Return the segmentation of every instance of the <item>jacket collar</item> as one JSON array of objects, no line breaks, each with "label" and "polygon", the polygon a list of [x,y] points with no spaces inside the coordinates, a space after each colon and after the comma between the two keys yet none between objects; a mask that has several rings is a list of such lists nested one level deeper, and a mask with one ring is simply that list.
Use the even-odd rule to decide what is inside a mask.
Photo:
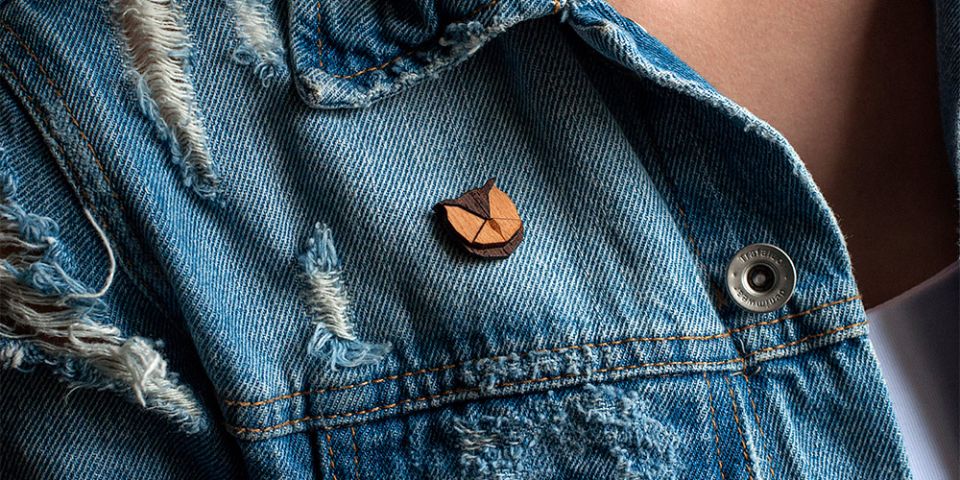
[{"label": "jacket collar", "polygon": [[[778,143],[793,156],[792,148],[775,129],[720,94],[660,42],[635,23],[619,14],[603,0],[415,0],[402,10],[377,7],[380,2],[291,0],[289,11],[292,58],[298,91],[305,102],[315,108],[361,108],[441,73],[464,61],[497,35],[524,21],[554,15],[567,24],[600,54],[664,86],[707,102],[744,122],[745,126]],[[945,140],[955,176],[960,179],[960,17],[960,3],[956,0],[934,0],[937,20],[937,39],[940,101]]]}]

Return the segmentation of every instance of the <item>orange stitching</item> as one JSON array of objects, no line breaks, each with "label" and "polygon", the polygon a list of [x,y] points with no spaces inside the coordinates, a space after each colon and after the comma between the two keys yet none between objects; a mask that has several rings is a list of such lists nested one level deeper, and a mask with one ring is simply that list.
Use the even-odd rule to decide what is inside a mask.
[{"label": "orange stitching", "polygon": [[120,199],[109,178],[102,163],[97,155],[95,150],[80,125],[72,110],[67,103],[60,88],[53,80],[32,49],[12,27],[0,19],[0,23],[6,31],[13,35],[19,45],[33,60],[38,69],[51,87],[70,118],[71,122],[77,128],[78,133],[85,143],[109,188],[112,196],[117,202],[119,208],[124,216],[126,215]]},{"label": "orange stitching", "polygon": [[[91,200],[87,192],[80,181],[79,173],[67,155],[62,143],[53,134],[56,130],[53,129],[40,104],[29,92],[29,91],[19,76],[7,62],[0,60],[0,65],[12,78],[17,87],[32,105],[52,138],[60,154],[76,179],[79,190],[81,195],[90,206],[94,213],[99,215],[95,205]],[[108,228],[109,230],[109,224],[105,223]]]},{"label": "orange stitching", "polygon": [[[308,416],[283,422],[275,425],[260,428],[240,427],[227,425],[236,435],[249,432],[258,433],[266,432],[312,420],[342,418],[365,415],[383,410],[390,410],[409,403],[432,400],[461,393],[480,392],[479,388],[473,387],[471,388],[458,388],[446,390],[436,394],[422,396],[412,399],[406,399],[390,404],[357,411],[338,414]],[[595,370],[594,373],[604,373],[612,371],[621,371],[649,367],[673,365],[720,365],[733,363],[744,362],[747,356],[724,360],[704,362],[687,361],[681,362],[669,362],[643,363],[634,365],[614,367]],[[757,352],[770,351],[789,347],[803,342],[867,324],[865,321],[833,329],[819,334],[811,335],[797,341],[787,343],[764,349]],[[500,388],[526,384],[537,383],[567,378],[574,378],[583,376],[576,374],[566,374],[557,376],[496,384],[495,387]]]},{"label": "orange stitching", "polygon": [[354,454],[355,476],[356,480],[360,480],[361,476],[360,473],[359,454],[357,445],[356,440],[356,429],[352,426],[350,428],[351,434],[351,438]]},{"label": "orange stitching", "polygon": [[[767,446],[768,442],[766,438],[765,433],[760,420],[755,403],[752,398],[750,391],[751,391],[749,379],[748,375],[743,375],[744,378],[747,385],[746,387],[747,397],[749,401],[758,429],[760,432],[765,446]],[[767,448],[768,452],[766,457],[768,461],[768,465],[771,477],[771,479],[775,478],[775,473],[773,467],[772,455]]]},{"label": "orange stitching", "polygon": [[740,436],[740,440],[747,470],[749,480],[753,480],[753,475],[751,465],[751,461],[745,441],[743,430],[741,428],[736,402],[736,398],[730,381],[728,377],[724,375],[724,379],[727,384],[731,399],[731,403],[737,430]]},{"label": "orange stitching", "polygon": [[389,66],[398,61],[405,56],[409,55],[411,51],[405,51],[379,65],[370,67],[356,72],[352,74],[338,74],[327,72],[331,77],[342,79],[350,79],[358,77],[368,73],[384,69]]},{"label": "orange stitching", "polygon": [[555,14],[559,12],[560,8],[560,0],[553,0],[554,7],[553,8],[553,12],[551,13]]},{"label": "orange stitching", "polygon": [[361,382],[354,384],[324,388],[324,389],[300,391],[271,398],[259,401],[249,402],[230,400],[224,400],[224,404],[229,406],[250,407],[264,405],[291,398],[307,395],[315,395],[333,391],[340,391],[396,380],[400,378],[436,372],[459,367],[469,362],[458,362],[460,363],[446,365],[439,367],[417,370]]},{"label": "orange stitching", "polygon": [[817,311],[837,305],[861,299],[862,295],[858,294],[849,297],[821,304],[810,308],[804,311],[792,314],[785,315],[772,320],[759,322],[730,330],[729,333],[736,333],[758,327],[779,323],[783,321],[804,316]]},{"label": "orange stitching", "polygon": [[[74,167],[67,156],[64,148],[57,138],[53,136],[54,130],[50,124],[48,118],[43,113],[40,103],[31,94],[19,76],[9,64],[0,58],[0,65],[12,78],[16,86],[33,106],[33,109],[37,110],[40,118],[51,135],[55,142],[57,149],[64,158],[74,174],[78,174]],[[77,184],[81,191],[81,195],[91,204],[88,194],[81,184],[78,180]],[[95,210],[95,205],[91,205]]]},{"label": "orange stitching", "polygon": [[459,393],[479,391],[479,388],[472,388],[468,389],[452,389],[441,392],[437,394],[423,396],[411,399],[407,399],[386,405],[371,408],[366,410],[362,410],[340,414],[308,416],[296,419],[289,420],[281,423],[265,427],[256,428],[229,426],[236,434],[240,434],[248,432],[259,433],[267,432],[309,421],[323,419],[332,419],[344,417],[360,416],[383,410],[389,410],[410,403],[430,400]]},{"label": "orange stitching", "polygon": [[[775,319],[744,326],[718,334],[703,336],[634,337],[606,342],[577,345],[535,350],[518,354],[522,356],[541,353],[557,353],[569,350],[581,350],[585,348],[599,348],[639,342],[672,341],[694,341],[709,340],[729,337],[733,334],[762,326],[770,325],[809,314],[822,309],[860,299],[861,295],[855,295],[847,298],[825,303],[795,314],[786,315]],[[224,404],[228,406],[247,407],[261,406],[283,400],[306,395],[317,395],[335,391],[341,391],[418,375],[437,372],[461,367],[468,363],[486,360],[496,360],[507,358],[507,355],[499,355],[454,363],[437,367],[423,369],[401,373],[348,385],[330,387],[313,390],[305,390],[257,401],[223,400]]]},{"label": "orange stitching", "polygon": [[336,469],[334,459],[334,453],[332,447],[331,435],[328,430],[325,436],[328,443],[328,449],[330,461],[330,465],[331,471],[333,478],[333,480],[337,480],[336,472],[335,469]]},{"label": "orange stitching", "polygon": [[[80,180],[79,172],[70,160],[60,140],[53,135],[56,130],[53,129],[39,102],[29,92],[29,90],[16,72],[7,62],[0,60],[0,64],[3,68],[13,79],[17,87],[24,95],[33,106],[38,113],[41,120],[49,132],[54,141],[55,145],[77,181],[77,185],[80,191],[81,195],[91,207],[94,213],[98,213],[95,205],[92,201]],[[109,224],[104,222],[109,230]]]},{"label": "orange stitching", "polygon": [[719,434],[716,419],[716,412],[714,406],[714,401],[712,395],[712,388],[711,383],[705,371],[703,372],[703,376],[706,382],[710,404],[711,420],[715,434],[715,440],[716,454],[720,472],[722,480],[726,480],[723,468],[720,449]]},{"label": "orange stitching", "polygon": [[[116,190],[113,185],[92,145],[65,99],[62,90],[54,81],[33,50],[15,30],[6,21],[0,20],[0,25],[13,36],[20,48],[31,57],[36,66],[58,98],[61,104],[69,116],[78,133],[85,143],[102,175],[121,214],[125,218],[129,218]],[[79,172],[65,151],[59,139],[54,138],[57,147],[76,180],[76,184],[83,198],[106,230],[111,233],[111,237],[115,237],[107,218],[99,212],[96,206],[83,186]],[[30,100],[34,102],[33,97],[26,93],[27,89],[11,68],[7,64],[6,69],[16,80],[21,88]],[[42,120],[53,137],[53,130],[42,109],[38,109]],[[126,266],[127,271],[134,271],[126,260],[118,253],[118,260]],[[138,282],[144,285],[147,289],[145,282]]]},{"label": "orange stitching", "polygon": [[758,354],[790,347],[818,338],[861,326],[866,325],[868,321],[863,321],[852,324],[832,329],[831,330],[807,336],[795,341],[771,347],[769,347],[752,352],[744,356],[745,359]]},{"label": "orange stitching", "polygon": [[[54,135],[55,130],[50,123],[40,103],[29,92],[29,90],[15,71],[7,62],[0,60],[0,65],[12,78],[17,87],[32,105],[53,140],[56,147],[75,180],[80,194],[93,213],[104,227],[104,229],[112,234],[111,224],[99,211],[89,195],[82,182],[82,178],[76,167],[67,154],[61,140]],[[123,265],[130,265],[121,255],[117,254],[118,261]]]},{"label": "orange stitching", "polygon": [[[381,70],[391,65],[404,57],[411,55],[416,50],[412,49],[407,49],[394,57],[379,65],[366,68],[358,71],[352,74],[338,74],[326,72],[330,76],[341,79],[352,79],[371,72]],[[463,17],[453,21],[452,23],[462,22],[476,15],[485,10],[493,7],[499,3],[499,0],[490,0],[490,1],[477,7]],[[322,55],[322,44],[320,28],[320,16],[319,9],[321,4],[318,1],[316,5],[318,10],[317,18],[318,22],[317,28],[318,40],[318,50],[319,66],[323,68]],[[554,14],[559,6],[556,4]]]},{"label": "orange stitching", "polygon": [[[266,432],[308,421],[323,419],[334,419],[347,417],[360,416],[384,410],[390,410],[411,403],[433,400],[461,393],[468,393],[481,392],[479,387],[461,387],[442,391],[436,394],[426,395],[415,398],[401,400],[390,404],[352,412],[337,414],[308,416],[283,422],[275,425],[258,428],[228,426],[237,434],[249,432],[259,433]],[[655,367],[671,365],[721,365],[742,362],[740,357],[732,359],[716,361],[698,362],[693,361],[644,363],[634,365],[613,367],[595,370],[595,374],[617,371],[622,371],[647,367]],[[565,374],[560,375],[520,381],[499,383],[493,386],[497,388],[502,388],[572,378],[584,377],[580,374]]]}]

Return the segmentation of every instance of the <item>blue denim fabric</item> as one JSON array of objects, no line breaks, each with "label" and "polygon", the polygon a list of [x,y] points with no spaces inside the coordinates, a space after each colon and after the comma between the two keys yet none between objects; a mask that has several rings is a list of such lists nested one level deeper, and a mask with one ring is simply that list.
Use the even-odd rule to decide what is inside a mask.
[{"label": "blue denim fabric", "polygon": [[[0,7],[0,185],[0,215],[10,250],[36,248],[43,256],[24,266],[1,260],[0,373],[0,478],[635,478],[639,479],[910,478],[895,421],[867,334],[865,316],[838,224],[794,151],[776,130],[720,94],[654,38],[599,0],[345,1],[121,2],[5,2]],[[492,262],[470,257],[445,233],[432,212],[433,205],[493,178],[514,200],[524,221],[525,240],[509,258]],[[738,308],[722,289],[727,262],[745,244],[774,243],[790,254],[798,270],[797,292],[782,309],[761,315]],[[157,39],[125,35],[119,12],[131,4],[154,4],[181,12],[171,27],[187,39],[160,53],[177,65],[190,92],[186,116],[167,122],[170,101],[125,54],[133,41],[157,49]],[[55,342],[18,323],[16,305],[51,299],[78,324],[114,328],[103,356],[78,355],[69,334]],[[957,6],[946,1],[938,7],[944,122],[953,162],[957,157]],[[345,299],[350,336],[329,329],[320,291]],[[109,255],[93,225],[101,227],[120,270],[105,296],[90,299],[74,295],[98,290],[109,274]],[[268,42],[240,34],[251,11],[260,16]],[[11,291],[36,293],[25,301]]]}]

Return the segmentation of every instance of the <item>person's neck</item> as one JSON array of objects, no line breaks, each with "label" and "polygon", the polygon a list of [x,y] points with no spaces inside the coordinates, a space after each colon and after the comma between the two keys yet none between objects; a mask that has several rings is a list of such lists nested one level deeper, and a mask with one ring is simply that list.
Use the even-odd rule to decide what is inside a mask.
[{"label": "person's neck", "polygon": [[716,88],[780,130],[799,153],[838,218],[848,243],[858,283],[867,305],[880,303],[926,279],[957,259],[957,217],[954,180],[945,151],[938,108],[934,16],[929,2],[895,2],[871,0],[784,2],[773,0],[650,0],[646,1],[610,0],[611,5],[655,35]]}]

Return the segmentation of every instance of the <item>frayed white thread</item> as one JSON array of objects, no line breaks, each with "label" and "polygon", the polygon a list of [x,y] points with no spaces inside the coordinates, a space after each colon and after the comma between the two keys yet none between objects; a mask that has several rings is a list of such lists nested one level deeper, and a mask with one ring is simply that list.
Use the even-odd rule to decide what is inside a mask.
[{"label": "frayed white thread", "polygon": [[349,340],[357,340],[348,318],[349,301],[343,291],[340,278],[340,272],[335,271],[321,272],[314,275],[308,276],[309,301],[308,305],[311,312],[332,334],[338,338]]},{"label": "frayed white thread", "polygon": [[279,82],[284,73],[283,58],[284,54],[283,47],[277,27],[271,20],[268,8],[261,0],[233,0],[233,5],[235,13],[235,27],[237,35],[241,41],[241,46],[234,51],[233,58],[236,62],[245,65],[252,65],[256,74],[265,88]]},{"label": "frayed white thread", "polygon": [[5,369],[18,369],[23,362],[24,356],[23,348],[21,346],[14,344],[6,344],[0,351],[0,368]]},{"label": "frayed white thread", "polygon": [[[148,409],[157,411],[171,419],[183,430],[189,432],[199,431],[204,423],[199,404],[187,387],[178,383],[175,376],[167,372],[167,364],[151,341],[138,337],[125,338],[118,328],[95,322],[93,317],[101,314],[102,303],[99,299],[110,287],[114,275],[109,274],[105,286],[98,292],[86,293],[84,287],[60,267],[60,245],[57,239],[58,227],[51,219],[27,213],[14,202],[15,186],[11,175],[0,174],[0,249],[5,255],[0,261],[0,336],[34,345],[54,359],[61,359],[64,363],[56,370],[74,388],[105,389],[128,395],[132,400]],[[22,345],[4,347],[0,360],[6,366],[19,367],[23,361]],[[89,217],[107,247],[112,258],[112,252],[100,227]],[[111,271],[115,270],[115,260],[111,260]]]},{"label": "frayed white thread", "polygon": [[72,299],[95,299],[100,298],[105,295],[112,285],[117,267],[114,252],[107,237],[102,229],[97,222],[93,219],[91,214],[88,209],[84,208],[83,212],[90,225],[92,225],[106,251],[108,258],[108,274],[103,286],[97,292],[89,293],[68,294],[65,298]]},{"label": "frayed white thread", "polygon": [[141,110],[156,125],[159,135],[171,148],[174,160],[181,167],[184,183],[204,198],[215,198],[220,180],[206,147],[206,136],[195,101],[194,91],[188,75],[191,44],[184,27],[183,14],[173,0],[112,0],[112,6],[136,84]]},{"label": "frayed white thread", "polygon": [[331,230],[325,225],[317,223],[300,260],[305,270],[307,287],[305,294],[305,299],[315,327],[308,344],[308,354],[329,358],[329,368],[334,371],[339,367],[355,367],[360,365],[378,363],[391,349],[390,343],[374,344],[360,341],[356,338],[351,320],[350,300],[343,288],[341,277],[341,265],[333,242]]}]

